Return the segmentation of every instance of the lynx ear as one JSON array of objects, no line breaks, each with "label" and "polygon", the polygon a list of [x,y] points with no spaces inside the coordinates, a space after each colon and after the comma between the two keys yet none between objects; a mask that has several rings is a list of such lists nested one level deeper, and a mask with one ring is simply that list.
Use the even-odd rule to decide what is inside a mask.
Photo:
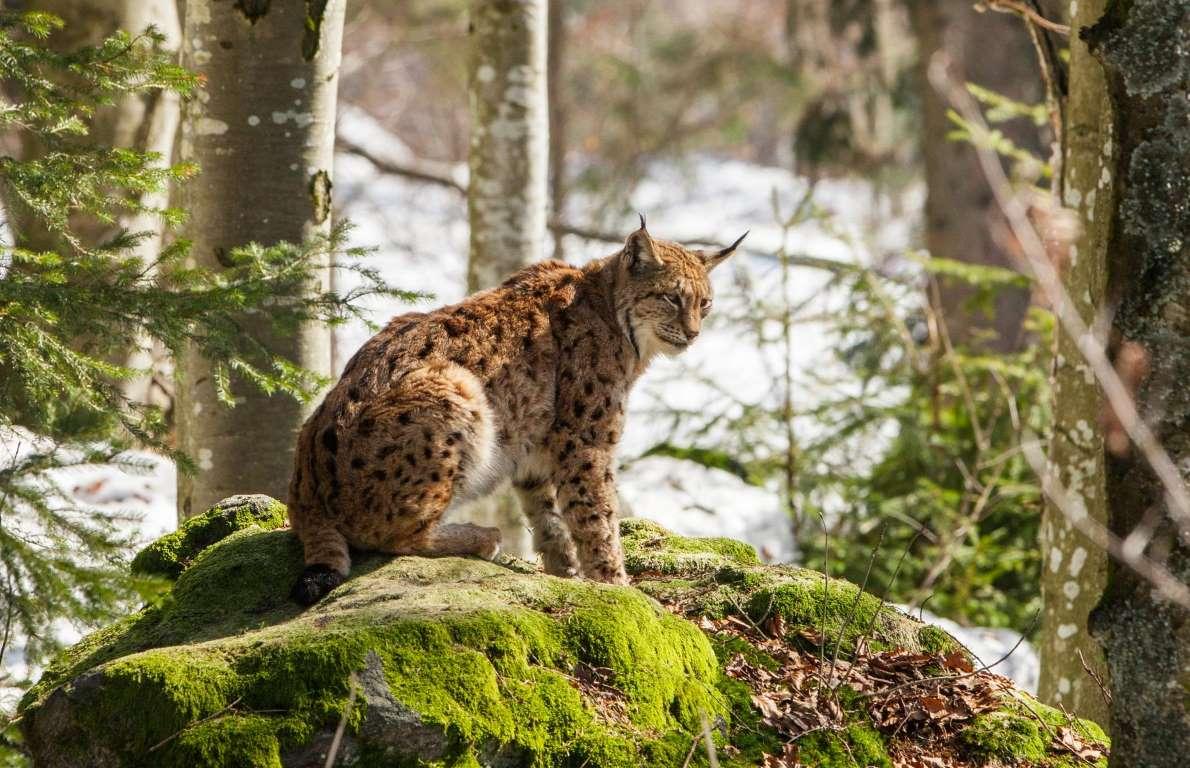
[{"label": "lynx ear", "polygon": [[707,272],[709,272],[732,255],[737,248],[747,236],[749,232],[746,232],[729,246],[718,251],[709,252],[703,251],[701,254],[704,266]]},{"label": "lynx ear", "polygon": [[623,254],[630,269],[634,268],[641,264],[647,264],[653,266],[660,266],[662,262],[646,229],[645,218],[643,214],[639,214],[641,225],[639,229],[628,236],[623,250]]}]

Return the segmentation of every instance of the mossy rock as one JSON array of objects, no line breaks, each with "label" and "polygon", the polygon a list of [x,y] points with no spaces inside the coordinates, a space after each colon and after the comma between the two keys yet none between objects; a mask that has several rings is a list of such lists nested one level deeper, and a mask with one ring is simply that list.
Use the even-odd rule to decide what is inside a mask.
[{"label": "mossy rock", "polygon": [[187,521],[175,532],[163,536],[144,548],[134,558],[131,565],[133,573],[175,579],[201,551],[238,531],[254,527],[269,531],[286,525],[286,506],[265,495],[239,495],[223,500],[202,514]]},{"label": "mossy rock", "polygon": [[[723,674],[723,665],[740,653],[763,665],[766,654],[740,638],[705,633],[673,610],[705,615],[739,614],[758,624],[779,613],[791,639],[804,629],[840,638],[843,657],[865,633],[873,645],[928,650],[960,647],[949,636],[899,613],[851,585],[795,568],[761,566],[752,549],[731,540],[683,539],[643,520],[624,521],[622,531],[627,561],[640,589],[561,579],[473,559],[359,556],[350,580],[305,612],[286,596],[302,569],[300,546],[288,530],[270,530],[284,510],[272,500],[231,516],[236,529],[200,544],[241,502],[220,504],[190,528],[151,545],[155,562],[180,564],[173,588],[162,601],[84,639],[61,655],[23,699],[21,728],[39,766],[264,768],[322,766],[340,721],[346,727],[336,766],[505,766],[672,767],[707,764],[703,751],[690,752],[710,722],[723,765],[750,766],[781,747],[778,736],[764,727],[746,685]],[[860,719],[841,731],[804,738],[798,747],[818,765],[850,765],[853,754],[873,765],[890,764],[885,736]],[[1009,763],[1017,749],[976,737],[1002,730],[990,719],[973,728],[971,753]],[[1033,758],[1032,742],[1020,747],[1022,757]]]}]

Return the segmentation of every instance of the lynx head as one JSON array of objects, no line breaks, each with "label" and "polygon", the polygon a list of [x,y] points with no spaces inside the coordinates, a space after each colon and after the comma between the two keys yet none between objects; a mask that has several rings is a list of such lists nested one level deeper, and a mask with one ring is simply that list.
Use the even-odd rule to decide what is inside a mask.
[{"label": "lynx head", "polygon": [[672,242],[654,239],[648,234],[642,214],[640,228],[629,236],[618,258],[619,274],[616,311],[640,358],[647,359],[658,353],[674,356],[687,348],[700,333],[702,322],[712,307],[712,293],[709,272],[728,258],[747,235],[742,236],[731,245],[719,250],[692,250]]}]

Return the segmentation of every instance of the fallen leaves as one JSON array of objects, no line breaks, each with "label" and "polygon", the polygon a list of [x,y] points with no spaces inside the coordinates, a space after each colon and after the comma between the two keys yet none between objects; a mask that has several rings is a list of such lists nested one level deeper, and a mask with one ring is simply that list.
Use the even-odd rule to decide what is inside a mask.
[{"label": "fallen leaves", "polygon": [[[1002,709],[1014,690],[1011,680],[976,667],[967,653],[959,649],[942,655],[898,650],[870,652],[862,644],[856,657],[848,661],[823,652],[823,637],[810,629],[794,633],[795,638],[818,647],[819,652],[801,650],[787,640],[784,623],[770,618],[760,627],[735,617],[716,619],[701,617],[697,622],[705,632],[730,634],[742,638],[776,662],[775,666],[738,654],[726,662],[725,674],[750,686],[752,701],[764,724],[781,735],[785,743],[781,754],[765,754],[763,768],[807,768],[799,759],[798,738],[815,731],[841,731],[856,720],[856,709],[862,709],[876,727],[890,737],[890,753],[897,768],[964,768],[969,765],[953,738],[976,716]],[[1104,755],[1103,749],[1073,728],[1057,728],[1051,748],[1092,763]]]}]

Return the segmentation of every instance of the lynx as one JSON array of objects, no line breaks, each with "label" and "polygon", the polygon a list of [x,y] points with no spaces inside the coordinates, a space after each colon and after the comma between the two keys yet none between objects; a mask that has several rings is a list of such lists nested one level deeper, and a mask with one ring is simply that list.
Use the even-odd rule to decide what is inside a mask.
[{"label": "lynx", "polygon": [[619,541],[614,457],[630,388],[656,355],[676,355],[696,338],[713,301],[708,273],[732,254],[744,237],[722,250],[700,251],[650,237],[643,218],[619,252],[578,268],[554,260],[526,267],[497,287],[428,313],[411,313],[395,317],[349,361],[340,380],[301,429],[289,495],[290,521],[303,546],[306,569],[293,591],[294,600],[311,605],[344,580],[350,569],[349,547],[400,555],[471,555],[492,559],[501,541],[498,528],[439,523],[448,507],[480,497],[511,478],[547,573],[622,584],[627,582]]}]

